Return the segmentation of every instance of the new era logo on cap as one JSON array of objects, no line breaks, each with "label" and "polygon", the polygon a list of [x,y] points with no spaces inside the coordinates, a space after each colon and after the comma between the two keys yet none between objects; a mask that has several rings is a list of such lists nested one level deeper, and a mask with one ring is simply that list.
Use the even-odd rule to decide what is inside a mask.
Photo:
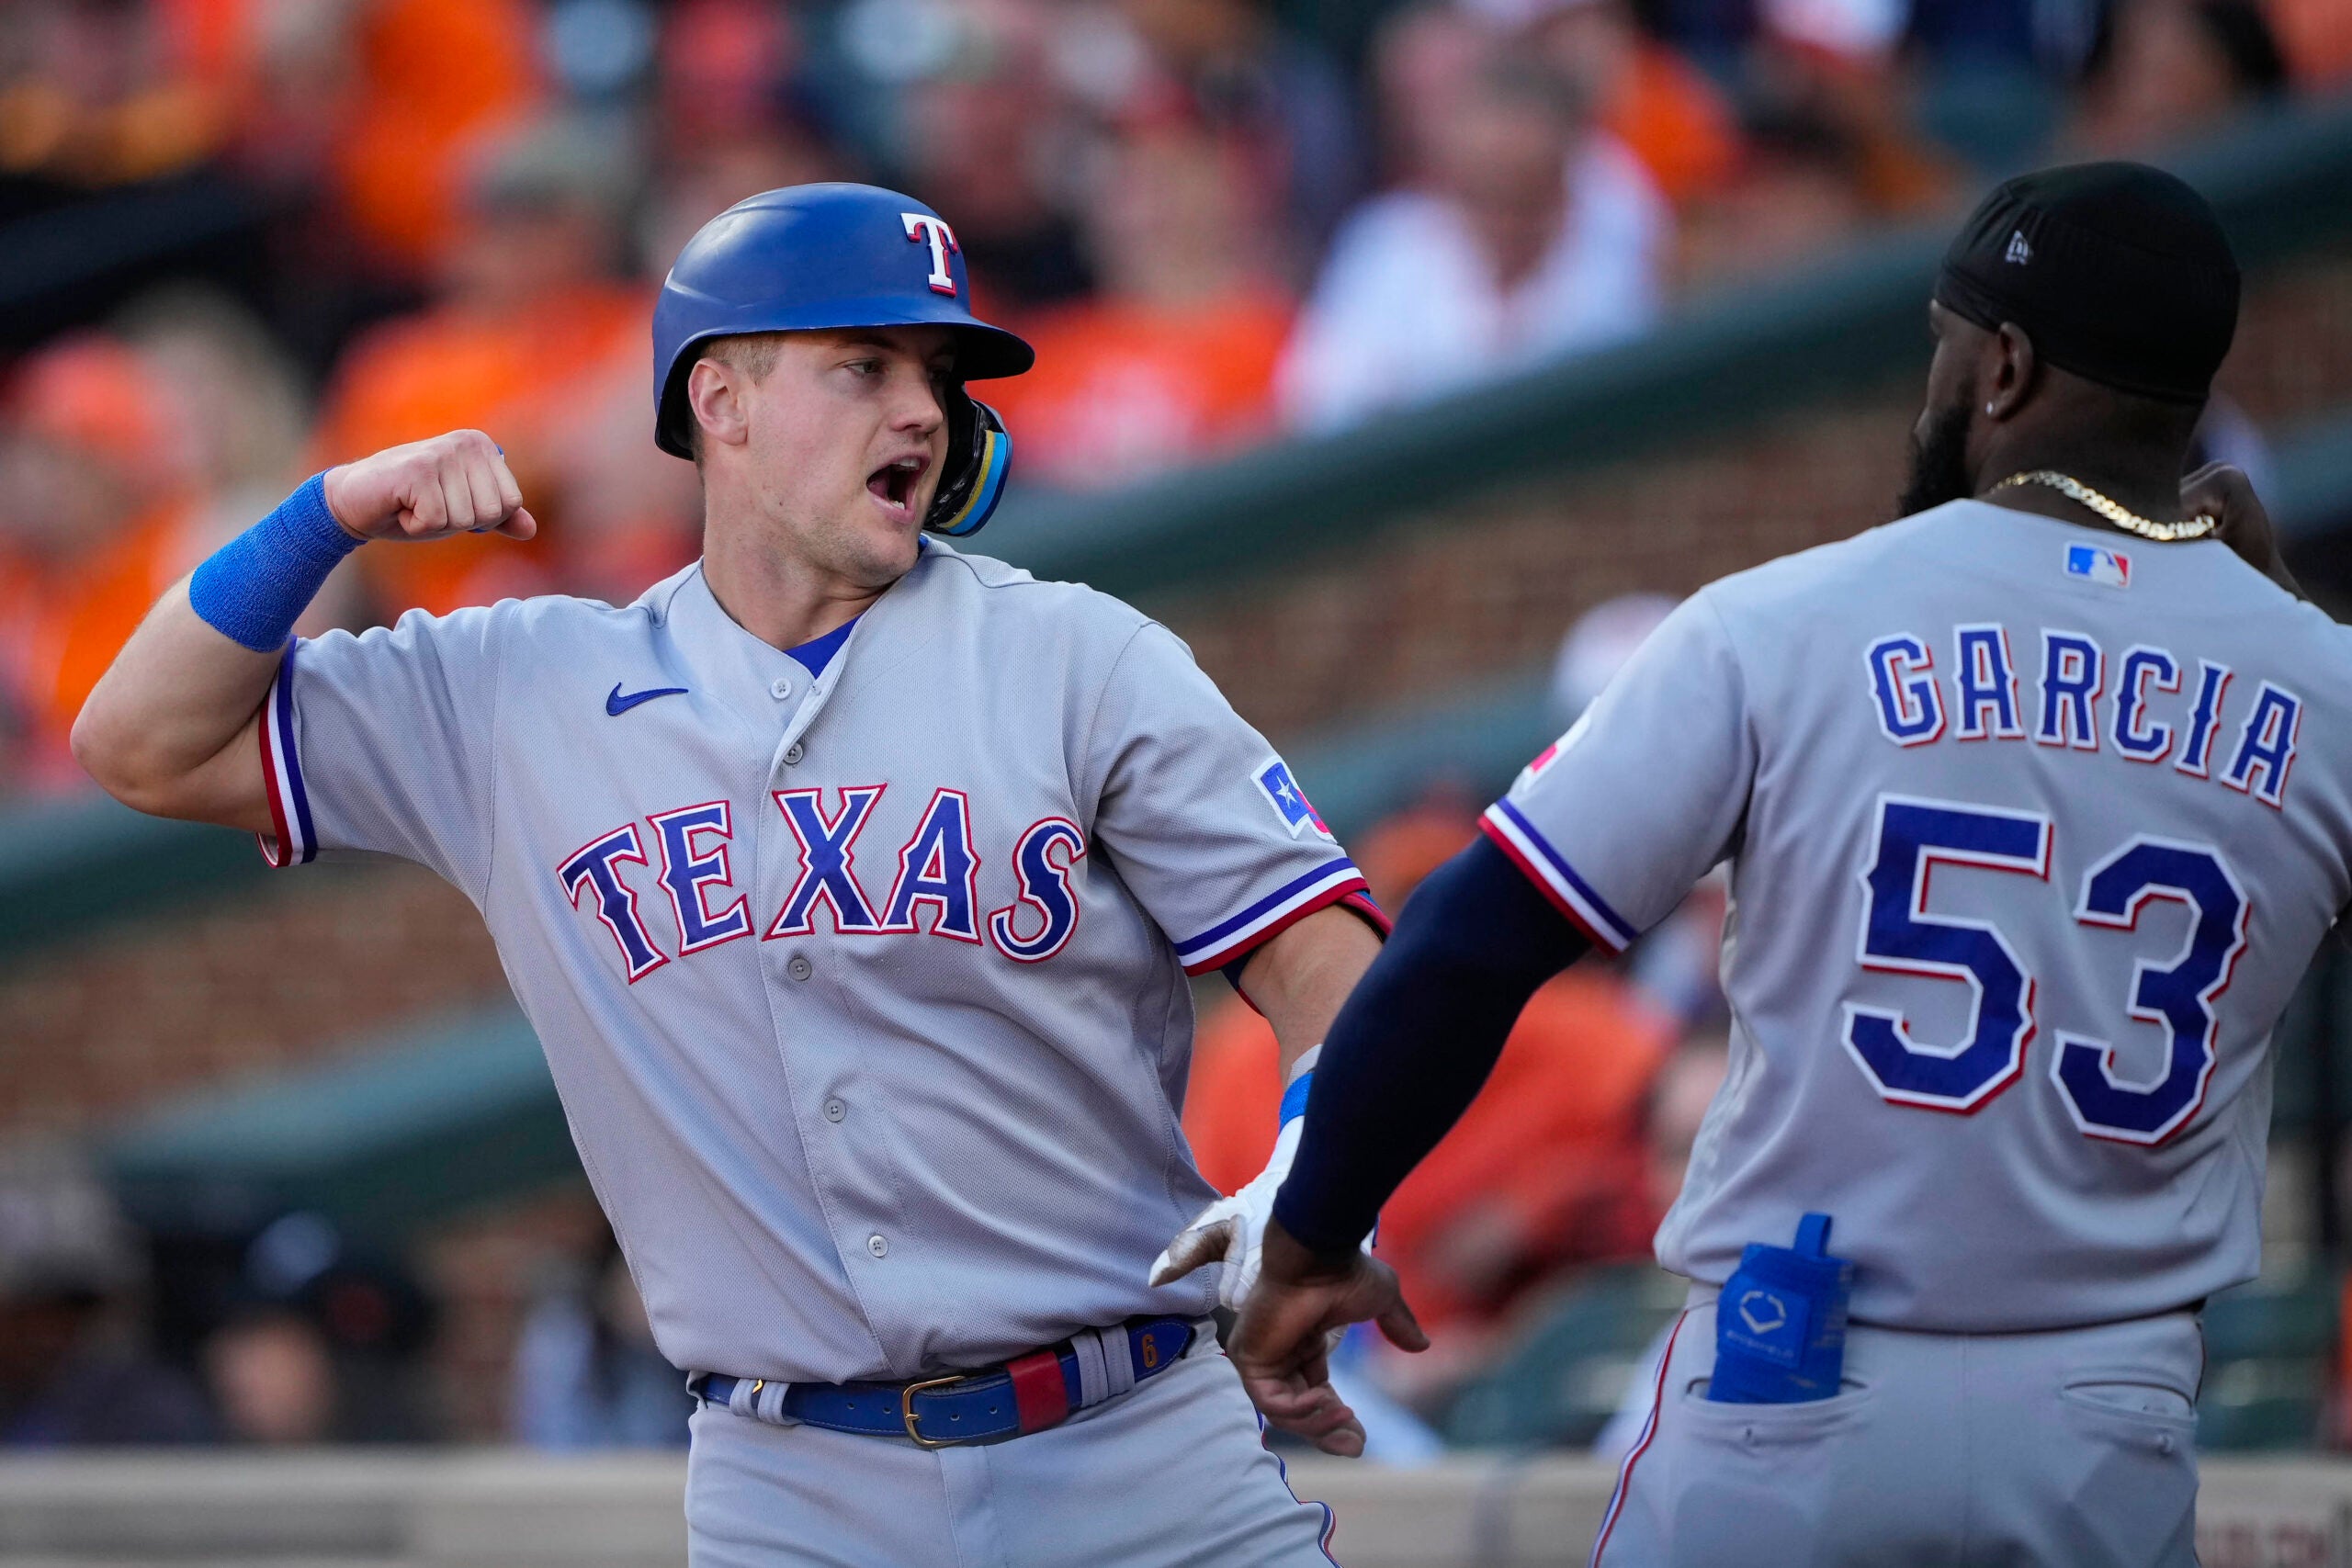
[{"label": "new era logo on cap", "polygon": [[2022,265],[2030,262],[2032,254],[2031,247],[2020,231],[2014,231],[2008,243],[2005,256],[2007,263]]},{"label": "new era logo on cap", "polygon": [[1266,796],[1294,838],[1309,829],[1328,840],[1333,837],[1315,808],[1290,774],[1286,763],[1277,757],[1269,759],[1253,775],[1255,784]]},{"label": "new era logo on cap", "polygon": [[2087,544],[2071,544],[2066,547],[2065,574],[2113,588],[2123,589],[2130,587],[2131,562],[2129,557],[2119,551],[2105,547]]}]

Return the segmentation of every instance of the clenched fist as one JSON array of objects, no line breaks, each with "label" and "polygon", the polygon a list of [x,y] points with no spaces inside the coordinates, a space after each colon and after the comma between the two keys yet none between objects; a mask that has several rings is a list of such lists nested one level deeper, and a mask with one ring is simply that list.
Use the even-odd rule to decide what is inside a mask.
[{"label": "clenched fist", "polygon": [[497,445],[481,430],[462,430],[394,447],[328,470],[323,479],[324,502],[342,528],[360,539],[428,539],[466,532],[496,532],[518,539],[531,538],[537,524],[523,504],[520,490]]}]

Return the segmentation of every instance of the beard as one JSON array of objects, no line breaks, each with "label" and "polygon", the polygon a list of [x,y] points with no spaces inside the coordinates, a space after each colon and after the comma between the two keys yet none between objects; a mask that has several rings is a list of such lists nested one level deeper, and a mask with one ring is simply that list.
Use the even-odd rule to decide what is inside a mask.
[{"label": "beard", "polygon": [[1905,517],[1973,494],[1973,486],[1966,467],[1966,444],[1972,410],[1964,403],[1938,412],[1929,418],[1924,437],[1915,433],[1911,440],[1909,476],[1897,503],[1897,517]]}]

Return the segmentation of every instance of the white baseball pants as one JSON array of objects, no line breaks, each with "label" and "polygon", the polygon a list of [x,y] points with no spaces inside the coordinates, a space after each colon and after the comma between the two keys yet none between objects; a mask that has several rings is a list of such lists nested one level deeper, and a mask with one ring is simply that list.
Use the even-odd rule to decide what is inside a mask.
[{"label": "white baseball pants", "polygon": [[1114,1401],[1076,1412],[1064,1425],[993,1445],[926,1450],[906,1442],[797,1426],[779,1427],[707,1406],[694,1413],[686,1498],[690,1568],[1329,1568],[1329,1510],[1295,1498],[1231,1366],[1211,1338],[1173,1367]]},{"label": "white baseball pants", "polygon": [[1658,1402],[1643,1440],[1629,1455],[1591,1561],[1600,1568],[2194,1568],[2195,1401],[2204,1361],[2199,1323],[2188,1312],[2062,1332],[1948,1336],[1855,1325],[1849,1332],[1842,1393],[1826,1401],[1781,1405],[1715,1404],[1703,1398],[1714,1359],[1715,1308],[1711,1292],[1694,1292],[1657,1379]]}]

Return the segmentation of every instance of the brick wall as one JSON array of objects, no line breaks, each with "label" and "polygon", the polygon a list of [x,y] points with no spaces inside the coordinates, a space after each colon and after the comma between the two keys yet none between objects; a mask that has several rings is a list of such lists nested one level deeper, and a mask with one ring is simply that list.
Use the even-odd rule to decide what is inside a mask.
[{"label": "brick wall", "polygon": [[1452,527],[1317,562],[1297,581],[1242,593],[1202,594],[1151,607],[1188,639],[1201,663],[1251,720],[1279,739],[1544,659],[1581,611],[1614,595],[1643,590],[1682,595],[1731,570],[1846,535],[1890,516],[1903,479],[1907,428],[1917,404],[1888,392],[1774,419],[1760,430],[1694,452],[1488,491],[1453,508]]},{"label": "brick wall", "polygon": [[[1546,658],[1582,611],[1618,593],[1645,590],[1680,595],[1727,573],[1889,520],[1904,479],[1909,428],[1918,411],[1927,363],[1924,335],[1918,368],[1833,405],[1793,411],[1732,438],[1569,476],[1485,490],[1450,509],[1448,527],[1313,560],[1285,581],[1189,594],[1148,605],[1187,638],[1203,665],[1250,719],[1279,739]],[[2256,279],[2221,387],[2261,425],[2277,429],[2352,403],[2352,247]]]},{"label": "brick wall", "polygon": [[[1449,509],[1448,526],[1311,562],[1287,578],[1155,604],[1247,715],[1280,739],[1544,658],[1584,607],[1634,589],[1685,593],[1718,575],[1883,521],[1900,483],[1920,377],[1912,373],[1832,405],[1793,411],[1738,436],[1560,479],[1496,484]],[[465,899],[425,872],[391,863],[290,873],[250,900],[118,928],[96,940],[0,964],[0,1135],[32,1126],[81,1129],[212,1081],[332,1055],[356,1034],[501,995],[504,984],[482,925]],[[470,1217],[427,1240],[416,1262],[447,1303],[435,1363],[453,1430],[472,1438],[503,1432],[505,1367],[518,1313],[541,1258],[576,1247],[596,1223],[583,1189],[571,1188]],[[2224,385],[2260,422],[2276,425],[2352,402],[2352,249],[2258,281]]]},{"label": "brick wall", "polygon": [[2220,379],[2221,387],[2263,425],[2281,425],[2352,402],[2352,245],[2309,256],[2292,266],[2252,278],[2242,314],[2240,330]]},{"label": "brick wall", "polygon": [[0,1132],[37,1128],[70,1132],[232,1075],[315,1060],[356,1036],[443,1007],[500,993],[504,980],[485,930],[468,900],[431,873],[390,860],[361,865],[313,866],[283,874],[255,897],[114,927],[93,940],[22,955],[0,966]]}]

